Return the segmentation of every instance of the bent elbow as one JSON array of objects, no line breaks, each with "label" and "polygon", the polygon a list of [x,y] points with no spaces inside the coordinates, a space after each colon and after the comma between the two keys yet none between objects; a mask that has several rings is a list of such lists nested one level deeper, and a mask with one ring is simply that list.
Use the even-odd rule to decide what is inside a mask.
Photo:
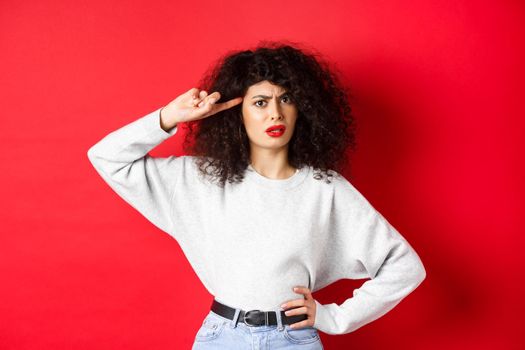
[{"label": "bent elbow", "polygon": [[87,154],[88,159],[94,168],[97,169],[102,168],[106,168],[107,166],[108,161],[107,160],[107,156],[104,156],[104,154],[100,148],[99,150],[98,144],[95,144],[88,149]]},{"label": "bent elbow", "polygon": [[93,146],[92,146],[88,149],[87,154],[87,156],[89,160],[93,165],[96,157],[95,147]]},{"label": "bent elbow", "polygon": [[427,273],[425,268],[421,261],[420,261],[417,268],[416,267],[413,279],[414,287],[415,288],[421,284],[426,277]]},{"label": "bent elbow", "polygon": [[95,145],[88,149],[87,154],[88,159],[93,168],[98,171],[102,171],[106,173],[108,172],[109,166],[110,165],[105,158],[101,154]]}]

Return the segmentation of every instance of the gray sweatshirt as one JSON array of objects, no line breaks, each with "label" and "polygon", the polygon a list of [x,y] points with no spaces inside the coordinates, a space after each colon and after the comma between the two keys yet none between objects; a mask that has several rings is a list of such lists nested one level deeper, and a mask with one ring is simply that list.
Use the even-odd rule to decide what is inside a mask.
[{"label": "gray sweatshirt", "polygon": [[427,275],[419,256],[407,241],[365,198],[348,180],[334,170],[331,183],[315,179],[313,167],[304,167],[287,179],[270,179],[258,173],[250,165],[245,172],[245,178],[241,184],[227,184],[222,188],[199,175],[194,156],[151,157],[147,152],[178,132],[178,126],[166,132],[160,126],[160,108],[108,134],[88,150],[87,155],[99,175],[117,194],[157,227],[177,240],[186,257],[205,287],[217,300],[230,306],[248,310],[279,311],[281,303],[304,297],[293,291],[293,286],[306,286],[314,292],[340,279],[358,279],[369,278],[342,303],[316,304],[315,328],[327,334],[343,334],[351,332],[387,313],[420,284]]}]

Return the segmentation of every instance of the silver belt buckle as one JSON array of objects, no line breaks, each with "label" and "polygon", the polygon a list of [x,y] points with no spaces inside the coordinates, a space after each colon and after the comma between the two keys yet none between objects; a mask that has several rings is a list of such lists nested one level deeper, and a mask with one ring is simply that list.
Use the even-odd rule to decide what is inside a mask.
[{"label": "silver belt buckle", "polygon": [[[247,322],[246,316],[251,312],[261,312],[261,310],[250,310],[246,312],[245,312],[243,316],[243,322],[247,325],[251,327],[252,326],[259,326],[255,324],[249,324],[251,323]],[[265,312],[265,325],[268,325],[268,314],[269,313]]]}]

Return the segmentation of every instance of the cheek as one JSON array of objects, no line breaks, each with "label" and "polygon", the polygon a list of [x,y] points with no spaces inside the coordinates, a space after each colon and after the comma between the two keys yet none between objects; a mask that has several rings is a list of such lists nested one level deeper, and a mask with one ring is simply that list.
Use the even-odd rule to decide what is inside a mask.
[{"label": "cheek", "polygon": [[256,113],[248,106],[243,106],[242,111],[243,119],[245,122],[249,122],[256,119],[257,117]]},{"label": "cheek", "polygon": [[259,125],[263,125],[265,122],[265,116],[262,112],[255,110],[247,108],[247,109],[243,111],[243,116],[245,124],[249,124],[254,126]]}]

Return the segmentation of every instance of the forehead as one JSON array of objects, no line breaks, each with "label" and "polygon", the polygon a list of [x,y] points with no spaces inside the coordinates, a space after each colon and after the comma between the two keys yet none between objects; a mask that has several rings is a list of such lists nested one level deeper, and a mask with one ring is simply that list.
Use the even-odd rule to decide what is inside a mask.
[{"label": "forehead", "polygon": [[278,85],[275,85],[266,80],[252,85],[248,88],[246,93],[250,95],[254,95],[259,93],[270,94],[280,94],[286,91],[287,90]]}]

